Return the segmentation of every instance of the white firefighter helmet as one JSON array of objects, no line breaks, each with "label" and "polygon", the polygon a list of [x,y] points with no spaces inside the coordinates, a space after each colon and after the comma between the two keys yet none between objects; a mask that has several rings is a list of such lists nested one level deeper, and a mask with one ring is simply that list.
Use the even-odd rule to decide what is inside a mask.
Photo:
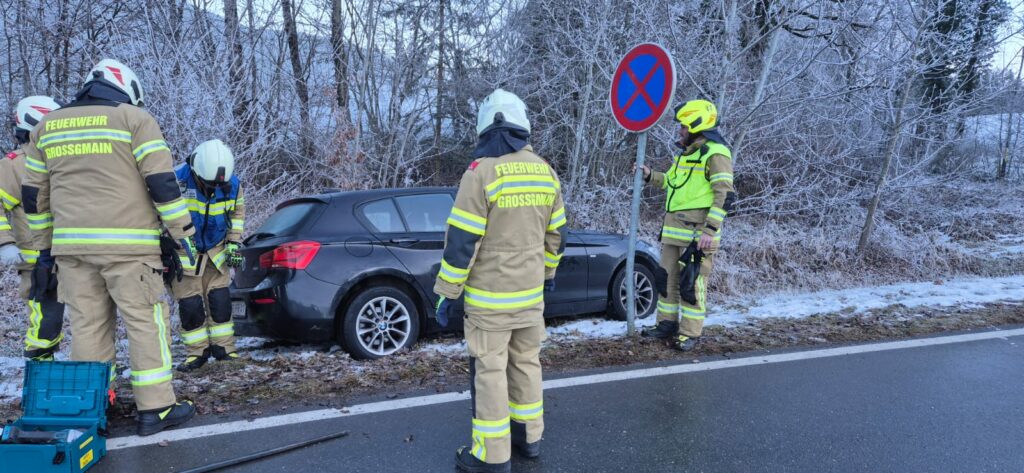
[{"label": "white firefighter helmet", "polygon": [[15,112],[14,123],[16,128],[24,131],[31,132],[36,125],[42,120],[43,116],[54,110],[58,109],[60,106],[53,98],[46,96],[30,96],[24,98],[18,102]]},{"label": "white firefighter helmet", "polygon": [[190,157],[190,164],[195,175],[207,183],[218,185],[229,182],[233,174],[234,166],[234,157],[230,148],[217,138],[199,144],[195,149]]},{"label": "white firefighter helmet", "polygon": [[144,95],[141,82],[138,77],[130,68],[118,61],[108,58],[102,60],[93,67],[86,79],[86,84],[96,80],[101,80],[110,85],[127,94],[132,105],[140,106],[144,106]]},{"label": "white firefighter helmet", "polygon": [[484,130],[496,122],[499,113],[503,122],[525,129],[528,133],[530,129],[530,123],[527,117],[527,108],[524,102],[516,95],[503,89],[498,88],[484,99],[479,108],[476,131],[479,137]]}]

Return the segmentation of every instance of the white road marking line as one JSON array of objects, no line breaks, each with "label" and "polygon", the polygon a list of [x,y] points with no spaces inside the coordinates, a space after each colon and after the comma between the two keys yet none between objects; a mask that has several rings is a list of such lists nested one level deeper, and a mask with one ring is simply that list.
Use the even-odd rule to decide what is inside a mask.
[{"label": "white road marking line", "polygon": [[[950,344],[1024,336],[1024,328],[1008,330],[999,330],[976,333],[831,348],[772,355],[758,356],[698,363],[686,363],[653,368],[648,368],[549,380],[544,382],[544,389],[554,389],[712,370],[803,360]],[[108,451],[156,444],[164,441],[171,442],[325,420],[468,400],[471,394],[465,391],[362,404],[342,409],[325,409],[239,421],[177,429],[146,437],[131,436],[111,438],[107,443]]]}]

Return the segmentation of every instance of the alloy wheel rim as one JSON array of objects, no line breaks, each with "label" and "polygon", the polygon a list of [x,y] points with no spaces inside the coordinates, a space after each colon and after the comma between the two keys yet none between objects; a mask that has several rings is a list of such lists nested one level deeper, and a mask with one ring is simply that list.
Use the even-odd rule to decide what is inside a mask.
[{"label": "alloy wheel rim", "polygon": [[356,322],[356,337],[362,347],[371,353],[380,356],[389,355],[406,346],[411,328],[411,318],[405,305],[392,297],[382,296],[370,300],[360,309]]},{"label": "alloy wheel rim", "polygon": [[[635,304],[636,316],[641,319],[649,316],[648,311],[652,308],[655,301],[655,293],[653,284],[649,278],[643,273],[639,271],[634,271],[634,286],[636,293]],[[627,282],[624,277],[620,289],[620,299],[623,307],[627,307],[628,301]]]}]

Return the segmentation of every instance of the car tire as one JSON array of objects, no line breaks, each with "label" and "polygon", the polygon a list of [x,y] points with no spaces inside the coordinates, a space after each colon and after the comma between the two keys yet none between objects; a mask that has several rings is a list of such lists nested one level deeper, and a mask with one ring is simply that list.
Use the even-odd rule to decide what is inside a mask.
[{"label": "car tire", "polygon": [[[636,319],[644,319],[655,313],[658,295],[654,283],[654,275],[652,270],[637,260],[633,272],[637,274],[639,284],[637,305],[645,308],[643,312],[637,311]],[[608,315],[615,320],[627,320],[626,304],[622,299],[625,293],[625,266],[617,271],[610,287],[609,296],[609,306]]]},{"label": "car tire", "polygon": [[416,305],[406,292],[395,286],[384,285],[366,288],[348,303],[342,322],[339,326],[339,339],[347,352],[355,359],[378,359],[414,345],[418,338],[420,327],[420,320]]}]

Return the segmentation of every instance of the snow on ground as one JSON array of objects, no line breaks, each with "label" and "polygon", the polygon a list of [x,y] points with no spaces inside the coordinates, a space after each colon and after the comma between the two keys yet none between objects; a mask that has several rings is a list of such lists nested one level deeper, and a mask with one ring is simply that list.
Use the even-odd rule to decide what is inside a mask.
[{"label": "snow on ground", "polygon": [[[1024,275],[995,278],[961,278],[938,282],[907,283],[839,290],[829,290],[810,293],[779,293],[761,297],[752,297],[738,300],[720,307],[710,307],[706,325],[736,325],[747,321],[772,317],[802,318],[818,314],[841,313],[853,314],[896,304],[901,304],[908,307],[935,306],[946,307],[960,305],[968,307],[989,303],[1007,301],[1024,301]],[[620,336],[626,334],[626,322],[595,319],[584,319],[549,328],[549,333],[552,337],[577,338],[604,338]],[[636,322],[638,327],[654,325],[654,316]]]},{"label": "snow on ground", "polygon": [[453,339],[444,341],[421,344],[415,348],[419,351],[434,352],[448,354],[461,353],[466,351],[467,347],[464,340],[455,340]]},{"label": "snow on ground", "polygon": [[[898,304],[909,307],[962,306],[968,308],[994,302],[1024,301],[1024,275],[994,278],[969,277],[933,282],[907,283],[807,293],[780,293],[743,298],[710,308],[707,325],[738,325],[748,321],[773,317],[801,318],[821,314],[844,313],[850,315]],[[320,351],[339,356],[348,356],[336,345],[326,350],[321,346],[284,343],[260,337],[242,337],[237,340],[238,347],[248,356],[255,360],[264,361],[280,357],[292,359],[308,359]],[[552,340],[568,341],[587,338],[611,338],[626,335],[626,322],[600,318],[583,318],[562,323],[565,319],[553,320],[548,329]],[[20,397],[24,360],[18,357],[0,357],[0,402],[9,402]],[[465,342],[455,336],[421,343],[414,350],[447,354],[464,353],[466,348]],[[655,316],[637,321],[637,328],[654,325]],[[128,375],[129,369],[122,367],[122,378]],[[1024,239],[1017,239],[1019,245],[1024,246]]]},{"label": "snow on ground", "polygon": [[0,357],[0,402],[15,398],[20,398],[22,390],[22,378],[21,374],[23,370],[25,362],[24,358],[18,357]]},{"label": "snow on ground", "polygon": [[[246,355],[252,359],[259,361],[268,361],[276,358],[282,356],[289,358],[295,358],[304,360],[312,357],[323,350],[314,349],[312,345],[304,345],[281,343],[268,338],[256,337],[241,337],[236,340],[236,346],[240,351],[244,351]],[[331,353],[341,350],[339,346],[332,346],[328,352]]]},{"label": "snow on ground", "polygon": [[1024,254],[1024,236],[1010,235],[1001,235],[996,237],[996,240],[990,252],[990,256],[995,257],[1004,257]]}]

